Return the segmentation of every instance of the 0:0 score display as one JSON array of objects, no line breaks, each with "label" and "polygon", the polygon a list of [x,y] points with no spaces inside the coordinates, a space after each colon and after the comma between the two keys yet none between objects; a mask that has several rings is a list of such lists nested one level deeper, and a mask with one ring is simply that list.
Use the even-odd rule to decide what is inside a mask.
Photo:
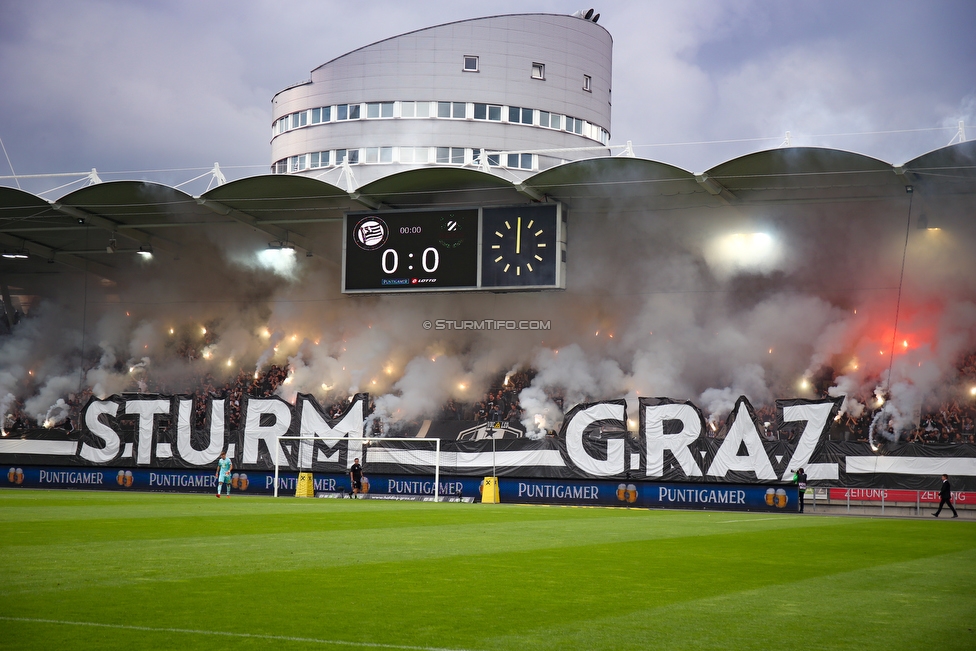
[{"label": "0:0 score display", "polygon": [[[439,264],[439,254],[436,248],[432,247],[428,247],[421,253],[421,267],[424,272],[429,274],[437,271]],[[383,272],[388,275],[395,274],[399,269],[399,255],[396,249],[391,248],[383,251],[381,262],[381,267]],[[414,264],[409,264],[406,269],[412,272],[414,269]],[[411,253],[407,256],[413,261],[414,254]]]},{"label": "0:0 score display", "polygon": [[460,290],[477,288],[478,278],[478,236],[479,210],[475,209],[422,211],[394,211],[378,213],[351,213],[346,215],[344,228],[343,292]]}]

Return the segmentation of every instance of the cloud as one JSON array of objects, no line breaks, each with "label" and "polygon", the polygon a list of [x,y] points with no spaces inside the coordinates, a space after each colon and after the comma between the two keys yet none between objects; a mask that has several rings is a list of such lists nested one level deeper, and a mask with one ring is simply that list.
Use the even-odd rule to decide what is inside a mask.
[{"label": "cloud", "polygon": [[[270,99],[281,88],[308,78],[310,69],[346,52],[405,31],[484,15],[470,6],[440,0],[417,6],[391,1],[360,3],[297,1],[284,7],[261,2],[187,2],[171,0],[135,4],[110,0],[87,0],[67,4],[43,0],[30,3],[7,3],[0,47],[0,114],[16,117],[17,128],[0,126],[14,168],[20,173],[83,171],[96,167],[105,173],[131,171],[171,184],[185,181],[218,161],[230,178],[265,172],[270,164]],[[641,155],[699,171],[739,154],[778,144],[787,129],[795,135],[938,127],[960,115],[960,105],[975,91],[967,64],[976,55],[966,26],[976,14],[971,2],[939,2],[893,8],[879,1],[837,8],[807,1],[791,4],[616,1],[600,7],[601,21],[614,38],[613,142],[633,141]],[[816,142],[861,151],[896,163],[945,143],[952,131],[873,138],[851,137]],[[491,9],[496,13],[525,12],[525,4],[506,0]],[[550,0],[531,9],[570,14],[564,4]],[[658,147],[662,143],[705,141],[714,144]],[[716,140],[767,139],[718,145]],[[186,170],[150,174],[141,170]]]}]

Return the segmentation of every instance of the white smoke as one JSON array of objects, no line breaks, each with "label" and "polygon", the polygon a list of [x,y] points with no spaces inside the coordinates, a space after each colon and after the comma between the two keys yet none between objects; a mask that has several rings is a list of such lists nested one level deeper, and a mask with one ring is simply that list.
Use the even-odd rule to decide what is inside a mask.
[{"label": "white smoke", "polygon": [[530,436],[537,437],[545,434],[545,430],[557,428],[562,419],[563,413],[549,396],[550,393],[558,393],[564,397],[564,408],[581,402],[618,397],[625,391],[624,374],[615,360],[594,358],[586,354],[580,345],[572,344],[556,350],[546,349],[538,350],[530,365],[537,373],[530,386],[520,392],[520,402],[524,412],[522,423]]},{"label": "white smoke", "polygon": [[270,340],[267,349],[262,352],[255,365],[255,374],[257,375],[274,356],[278,351],[278,347],[280,343],[285,336],[283,332],[269,332],[265,328],[261,334],[268,332],[267,336]]},{"label": "white smoke", "polygon": [[[893,329],[904,234],[902,214],[872,203],[802,206],[722,212],[647,213],[639,195],[620,193],[602,214],[585,215],[571,222],[566,292],[365,296],[340,294],[338,265],[328,259],[299,257],[288,278],[256,264],[240,266],[237,257],[268,243],[252,236],[228,240],[219,231],[181,253],[180,261],[157,255],[150,266],[126,269],[116,285],[91,298],[85,314],[72,294],[47,296],[0,344],[0,412],[10,411],[18,400],[32,419],[49,420],[59,399],[89,388],[97,398],[135,389],[177,393],[195,389],[205,377],[220,385],[244,368],[262,372],[272,365],[288,366],[289,376],[277,393],[288,401],[309,392],[325,405],[364,390],[375,398],[375,419],[385,432],[423,418],[436,417],[448,399],[474,403],[494,384],[522,368],[535,376],[520,392],[521,422],[532,437],[558,427],[566,410],[581,402],[626,397],[631,415],[641,395],[697,401],[713,423],[725,416],[743,393],[758,408],[789,397],[845,396],[842,412],[857,417],[880,408],[874,389],[880,386],[888,417],[900,435],[909,429],[917,413],[948,397],[958,381],[957,362],[976,347],[976,266],[970,253],[976,238],[973,224],[956,219],[941,233],[912,229],[897,332]],[[535,319],[551,321],[551,330],[533,332],[424,329],[424,320]],[[934,219],[945,216],[927,207]]]},{"label": "white smoke", "polygon": [[737,398],[741,395],[746,395],[752,402],[760,404],[770,404],[774,398],[766,384],[764,368],[757,364],[748,364],[733,370],[731,386],[720,388],[710,388],[703,392],[699,400],[699,404],[705,412],[709,414],[709,422],[714,425],[726,416],[732,412]]},{"label": "white smoke", "polygon": [[9,410],[11,406],[16,400],[15,396],[11,393],[7,393],[0,398],[0,434],[6,436],[6,423],[10,415]]},{"label": "white smoke", "polygon": [[50,407],[44,416],[43,420],[39,419],[39,423],[46,428],[50,428],[64,420],[70,415],[70,408],[63,398],[58,398],[56,402]]},{"label": "white smoke", "polygon": [[30,416],[35,419],[38,425],[42,425],[51,418],[52,410],[59,403],[67,409],[63,397],[75,392],[79,389],[80,378],[78,375],[58,376],[47,379],[35,395],[25,402],[24,409]]},{"label": "white smoke", "polygon": [[460,360],[452,356],[435,354],[428,357],[416,357],[407,364],[400,379],[393,385],[393,392],[378,397],[375,402],[375,409],[371,419],[377,419],[381,422],[384,432],[399,422],[412,420],[438,412],[448,397],[455,396],[464,390],[458,378],[465,376]]},{"label": "white smoke", "polygon": [[533,439],[543,438],[549,430],[557,428],[563,414],[556,403],[549,397],[541,386],[532,385],[522,390],[519,395],[520,404],[525,414],[521,421],[526,432],[526,436]]}]

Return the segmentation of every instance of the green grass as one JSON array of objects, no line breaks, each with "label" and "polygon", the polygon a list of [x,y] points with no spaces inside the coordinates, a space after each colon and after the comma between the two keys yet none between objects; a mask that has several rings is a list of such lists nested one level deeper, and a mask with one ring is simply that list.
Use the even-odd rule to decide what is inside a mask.
[{"label": "green grass", "polygon": [[553,507],[334,500],[302,500],[236,496],[229,500],[190,495],[0,490],[0,649],[286,649],[427,648],[478,650],[651,649],[976,649],[976,523],[951,521]]}]

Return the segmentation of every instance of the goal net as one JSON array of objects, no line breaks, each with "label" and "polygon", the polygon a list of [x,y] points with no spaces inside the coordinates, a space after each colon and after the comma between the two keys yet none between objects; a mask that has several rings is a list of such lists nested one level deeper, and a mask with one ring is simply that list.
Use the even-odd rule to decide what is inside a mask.
[{"label": "goal net", "polygon": [[[349,472],[355,458],[359,458],[363,471],[364,481],[368,480],[372,468],[410,468],[420,475],[433,475],[431,494],[436,502],[440,498],[439,491],[441,456],[440,438],[390,438],[341,436],[329,437],[311,435],[307,436],[278,436],[274,451],[274,496],[279,497],[280,473],[284,471],[312,474],[313,486],[315,473],[344,475],[344,479],[339,482],[343,489],[350,481]],[[381,487],[370,484],[370,492],[381,492]]]}]

